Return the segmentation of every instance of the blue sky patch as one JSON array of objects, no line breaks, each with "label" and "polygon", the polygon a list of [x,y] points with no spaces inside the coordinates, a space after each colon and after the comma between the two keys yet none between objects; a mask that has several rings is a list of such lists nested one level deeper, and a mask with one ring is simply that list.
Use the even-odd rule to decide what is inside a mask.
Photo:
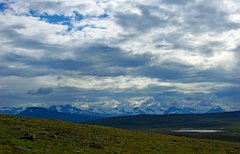
[{"label": "blue sky patch", "polygon": [[4,3],[1,3],[0,1],[0,10],[1,12],[5,11],[8,7],[8,5]]},{"label": "blue sky patch", "polygon": [[110,17],[109,16],[106,12],[105,13],[99,16],[98,17],[98,18],[103,19]]},{"label": "blue sky patch", "polygon": [[37,11],[31,10],[29,11],[29,15],[35,17],[39,17],[41,21],[42,20],[52,24],[58,24],[67,25],[71,27],[72,25],[71,21],[71,17],[69,17],[62,15],[57,15],[59,14],[53,15],[48,15],[47,13],[43,14],[39,14]]},{"label": "blue sky patch", "polygon": [[74,20],[79,21],[83,20],[84,18],[84,16],[75,11],[73,12],[74,14]]},{"label": "blue sky patch", "polygon": [[51,15],[51,16],[46,14],[44,15],[40,15],[40,19],[43,20],[44,20],[50,23],[57,24],[61,23],[61,24],[70,26],[72,25],[69,17],[68,17],[61,15]]}]

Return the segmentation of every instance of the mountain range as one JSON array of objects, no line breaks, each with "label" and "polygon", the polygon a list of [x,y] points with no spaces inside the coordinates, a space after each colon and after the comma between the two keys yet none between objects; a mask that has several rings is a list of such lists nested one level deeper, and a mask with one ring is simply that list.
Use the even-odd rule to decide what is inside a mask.
[{"label": "mountain range", "polygon": [[[157,114],[155,115],[172,114],[198,114],[202,113],[194,109],[190,108],[171,107],[167,109],[162,108],[156,105],[157,104],[148,105],[144,104],[140,106],[135,107],[133,106],[122,106],[113,108],[95,107],[90,108],[86,109],[82,109],[78,107],[67,104],[65,105],[54,105],[47,108],[39,107],[32,107],[28,108],[18,107],[4,107],[0,108],[0,113],[4,114],[13,115],[21,115],[26,114],[27,110],[29,113],[29,109],[38,113],[41,111],[36,109],[41,109],[43,113],[48,113],[53,110],[55,114],[60,113],[65,113],[77,115],[80,115],[84,117],[88,116],[91,117],[106,117],[121,116],[136,115],[153,114],[151,115]],[[225,112],[223,111],[225,110],[218,106],[214,106],[206,112],[204,113],[218,113]]]},{"label": "mountain range", "polygon": [[60,112],[49,109],[44,108],[40,107],[30,107],[17,114],[17,116],[27,117],[38,118],[54,119],[63,120],[74,122],[80,122],[92,120],[99,119],[100,117],[95,116],[91,115],[75,114],[63,112]]}]

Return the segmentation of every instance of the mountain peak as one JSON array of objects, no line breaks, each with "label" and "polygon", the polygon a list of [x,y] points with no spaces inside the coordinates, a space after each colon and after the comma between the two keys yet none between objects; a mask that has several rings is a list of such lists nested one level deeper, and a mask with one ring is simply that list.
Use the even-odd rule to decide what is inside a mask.
[{"label": "mountain peak", "polygon": [[211,108],[207,113],[221,113],[226,111],[222,108],[218,106],[215,106]]}]

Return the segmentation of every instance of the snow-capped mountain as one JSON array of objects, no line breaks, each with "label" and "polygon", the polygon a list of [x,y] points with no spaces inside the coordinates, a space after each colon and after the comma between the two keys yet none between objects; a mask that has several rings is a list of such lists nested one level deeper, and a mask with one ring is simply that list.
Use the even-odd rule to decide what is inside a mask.
[{"label": "snow-capped mountain", "polygon": [[[96,113],[103,114],[113,116],[131,115],[148,114],[159,114],[159,115],[164,113],[164,109],[160,107],[160,104],[155,102],[156,101],[152,98],[150,97],[142,97],[140,98],[136,98],[132,100],[129,101],[131,102],[125,102],[121,103],[117,101],[104,101],[100,103],[90,104],[87,105],[88,107],[84,109],[94,113]],[[81,107],[81,105],[78,106]]]},{"label": "snow-capped mountain", "polygon": [[58,106],[54,105],[49,107],[48,109],[59,112],[68,113],[75,114],[79,114],[89,116],[106,116],[104,115],[99,115],[99,114],[95,112],[91,112],[90,110],[86,110],[78,108],[68,104],[64,105],[60,105]]},{"label": "snow-capped mountain", "polygon": [[112,116],[131,115],[146,114],[163,114],[164,110],[161,108],[145,107],[128,107],[126,108],[122,106],[114,108],[89,108],[89,112],[90,110],[93,114],[94,113],[102,114]]},{"label": "snow-capped mountain", "polygon": [[134,109],[134,113],[145,114],[163,114],[165,110],[162,108],[156,105],[153,105],[149,106],[145,106],[135,107]]},{"label": "snow-capped mountain", "polygon": [[225,110],[218,106],[214,106],[216,107],[212,107],[207,113],[220,113],[225,112]]},{"label": "snow-capped mountain", "polygon": [[0,109],[0,113],[2,114],[15,115],[19,113],[25,109],[22,107],[3,107],[1,108]]},{"label": "snow-capped mountain", "polygon": [[[170,107],[167,109],[161,107],[160,104],[154,102],[149,99],[140,99],[133,103],[120,103],[116,102],[112,104],[108,102],[99,103],[87,105],[72,105],[68,104],[64,105],[54,105],[47,108],[46,109],[64,113],[76,114],[80,115],[89,116],[107,117],[116,116],[138,115],[140,114],[154,114],[158,115],[167,114],[197,114],[202,113],[204,112],[198,112],[197,110],[190,108]],[[4,114],[15,115],[16,115],[21,112],[26,108],[22,107],[3,107],[1,108],[0,109],[0,113]],[[215,106],[217,107],[213,107],[208,111],[204,113],[219,113],[224,112],[225,111],[221,107]]]},{"label": "snow-capped mountain", "polygon": [[169,109],[164,112],[164,114],[196,114],[199,112],[197,110],[190,108],[182,108],[174,107],[170,107]]},{"label": "snow-capped mountain", "polygon": [[60,112],[89,115],[108,116],[118,116],[129,115],[150,114],[159,114],[159,115],[164,113],[165,109],[161,108],[159,103],[156,103],[154,99],[150,97],[142,97],[140,98],[136,98],[132,100],[130,101],[132,102],[125,102],[121,103],[115,100],[103,100],[102,102],[94,103],[76,103],[72,105],[66,104],[68,105],[62,105],[56,106],[56,105],[49,107],[49,109]]}]

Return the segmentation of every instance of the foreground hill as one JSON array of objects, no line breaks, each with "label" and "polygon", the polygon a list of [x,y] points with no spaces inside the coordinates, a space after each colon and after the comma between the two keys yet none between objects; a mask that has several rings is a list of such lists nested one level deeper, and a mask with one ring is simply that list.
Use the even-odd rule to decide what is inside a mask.
[{"label": "foreground hill", "polygon": [[180,153],[184,154],[191,153],[204,153],[208,154],[223,153],[240,153],[240,145],[236,143],[204,140],[198,139],[191,139],[183,137],[177,137],[153,133],[135,132],[133,131],[95,126],[85,125],[56,120],[39,119],[18,117],[4,115],[0,115],[0,153],[88,153],[86,154],[95,153],[112,153],[116,154],[129,153],[149,153],[153,154]]},{"label": "foreground hill", "polygon": [[[193,114],[177,115],[179,114],[173,115],[143,115],[133,116],[115,117],[103,119],[96,120],[88,122],[88,124],[101,125],[114,127],[131,129],[138,130],[144,130],[164,133],[184,136],[199,137],[201,138],[216,139],[240,142],[240,111],[235,112],[216,113],[206,114]],[[217,130],[222,132],[214,133],[193,133],[175,132],[178,130],[183,130],[181,129],[194,130],[192,129],[199,130]]]}]

